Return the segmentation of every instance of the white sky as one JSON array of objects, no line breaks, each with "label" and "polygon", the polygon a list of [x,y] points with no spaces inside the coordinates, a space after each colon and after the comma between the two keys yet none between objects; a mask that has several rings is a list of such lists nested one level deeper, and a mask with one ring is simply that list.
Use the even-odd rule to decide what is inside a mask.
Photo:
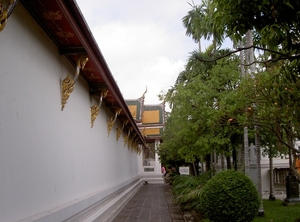
[{"label": "white sky", "polygon": [[[192,7],[187,3],[192,1],[187,0],[76,0],[108,65],[112,74],[120,89],[125,99],[135,99],[142,96],[146,88],[148,88],[145,99],[145,104],[157,104],[161,102],[157,96],[161,91],[166,91],[174,84],[179,73],[183,70],[190,52],[197,48],[197,44],[191,38],[185,35],[185,29],[182,24],[182,19]],[[202,1],[200,0],[194,0],[195,5]],[[208,44],[205,45],[202,44],[202,51]]]}]

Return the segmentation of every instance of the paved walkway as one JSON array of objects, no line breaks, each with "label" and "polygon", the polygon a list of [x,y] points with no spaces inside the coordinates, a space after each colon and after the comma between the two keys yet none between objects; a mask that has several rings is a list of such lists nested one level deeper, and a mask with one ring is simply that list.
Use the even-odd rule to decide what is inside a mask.
[{"label": "paved walkway", "polygon": [[184,222],[183,216],[181,210],[177,205],[173,203],[173,197],[171,191],[171,186],[166,184],[145,184],[140,189],[126,205],[116,217],[112,222]]}]

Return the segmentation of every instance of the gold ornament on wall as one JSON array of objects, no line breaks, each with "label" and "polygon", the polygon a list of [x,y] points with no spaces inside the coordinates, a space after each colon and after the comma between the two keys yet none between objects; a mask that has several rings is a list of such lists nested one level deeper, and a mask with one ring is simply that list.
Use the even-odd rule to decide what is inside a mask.
[{"label": "gold ornament on wall", "polygon": [[129,121],[128,119],[123,122],[122,127],[117,127],[116,140],[117,142],[120,137],[123,130],[125,126],[125,124],[126,126]]},{"label": "gold ornament on wall", "polygon": [[128,133],[127,134],[124,138],[123,143],[124,143],[124,147],[125,147],[129,140],[130,135],[131,131],[133,128],[134,127],[129,127],[128,129]]},{"label": "gold ornament on wall", "polygon": [[141,149],[139,147],[138,138],[136,138],[134,142],[133,147],[134,152],[138,153],[139,155],[141,153]]},{"label": "gold ornament on wall", "polygon": [[103,89],[101,92],[100,96],[99,103],[92,106],[91,109],[91,126],[93,129],[95,119],[96,119],[100,111],[100,108],[104,97],[105,99],[106,95],[107,97],[108,91],[107,89]]},{"label": "gold ornament on wall", "polygon": [[88,58],[86,55],[82,55],[77,61],[75,73],[75,75],[73,79],[69,73],[66,78],[61,81],[61,110],[63,110],[68,99],[70,95],[74,89],[75,84],[79,76],[80,72],[80,70],[83,70],[88,60]]},{"label": "gold ornament on wall", "polygon": [[17,0],[10,0],[9,3],[5,9],[3,1],[0,1],[0,32],[4,29],[7,22],[7,20],[13,11],[17,3]]},{"label": "gold ornament on wall", "polygon": [[127,143],[128,149],[130,149],[132,150],[133,139],[131,136],[128,141],[128,145]]},{"label": "gold ornament on wall", "polygon": [[122,110],[121,108],[117,108],[116,113],[115,111],[115,116],[110,118],[110,121],[109,119],[107,127],[108,133],[108,137],[109,135],[111,130],[116,120],[118,115],[120,114]]}]

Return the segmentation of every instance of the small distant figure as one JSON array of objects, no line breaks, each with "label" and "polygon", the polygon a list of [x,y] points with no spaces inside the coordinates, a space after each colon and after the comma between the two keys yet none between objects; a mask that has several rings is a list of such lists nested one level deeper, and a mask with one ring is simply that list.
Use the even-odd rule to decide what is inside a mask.
[{"label": "small distant figure", "polygon": [[162,166],[161,171],[161,172],[163,175],[164,176],[165,176],[167,172],[164,166]]}]

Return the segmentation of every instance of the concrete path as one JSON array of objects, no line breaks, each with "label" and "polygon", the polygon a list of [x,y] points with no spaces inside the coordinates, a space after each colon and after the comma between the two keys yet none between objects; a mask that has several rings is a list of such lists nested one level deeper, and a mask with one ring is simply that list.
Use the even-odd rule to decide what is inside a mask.
[{"label": "concrete path", "polygon": [[[173,196],[171,190],[171,186],[167,184],[144,184],[140,189],[133,197],[116,216],[112,222],[192,222],[201,221],[200,218],[195,217],[187,212],[183,213],[177,205],[173,201]],[[287,196],[284,193],[276,193],[275,195],[276,199],[283,199]],[[263,193],[263,199],[268,199],[268,193]]]},{"label": "concrete path", "polygon": [[177,205],[173,203],[173,197],[171,191],[171,186],[166,184],[144,184],[140,189],[115,218],[112,222],[184,222],[183,216],[181,210]]}]

